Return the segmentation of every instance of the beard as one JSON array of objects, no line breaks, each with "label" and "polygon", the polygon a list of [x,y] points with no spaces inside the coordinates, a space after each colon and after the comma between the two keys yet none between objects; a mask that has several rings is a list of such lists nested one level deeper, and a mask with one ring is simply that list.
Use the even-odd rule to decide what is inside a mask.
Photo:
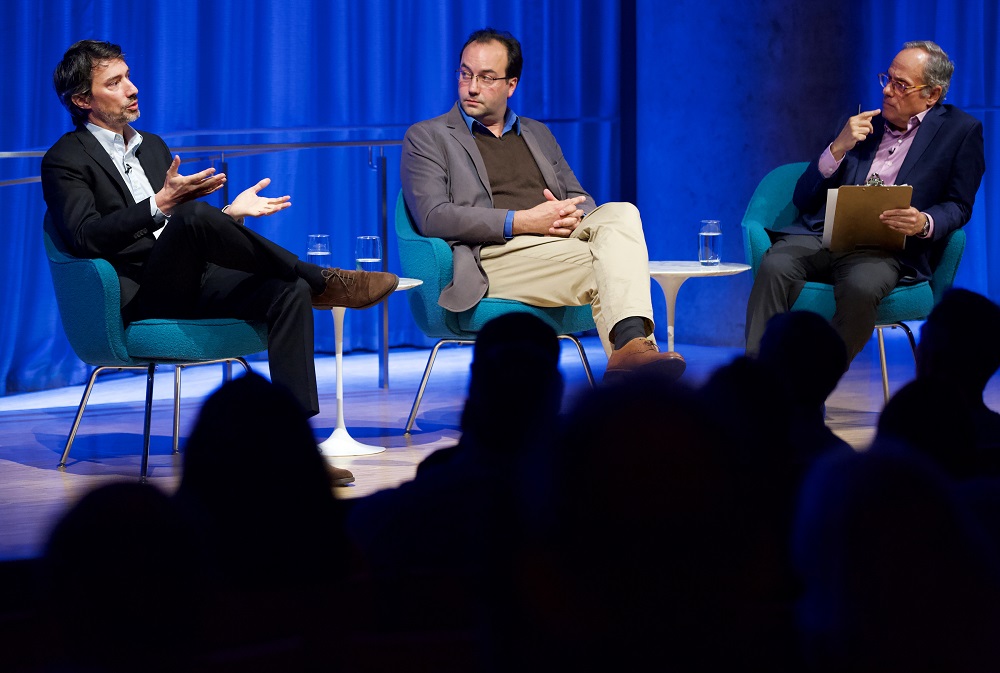
[{"label": "beard", "polygon": [[[91,112],[91,120],[95,122],[100,126],[108,128],[118,128],[136,121],[140,115],[140,110],[129,110],[127,106],[116,110],[111,110],[94,108]],[[131,101],[130,105],[134,103],[136,101]]]}]

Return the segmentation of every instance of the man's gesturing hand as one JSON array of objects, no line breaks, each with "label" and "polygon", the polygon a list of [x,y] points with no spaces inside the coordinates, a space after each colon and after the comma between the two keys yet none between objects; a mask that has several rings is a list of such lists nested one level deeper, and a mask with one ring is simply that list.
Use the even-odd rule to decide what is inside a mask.
[{"label": "man's gesturing hand", "polygon": [[225,174],[215,175],[215,168],[209,168],[189,176],[180,175],[178,171],[181,160],[176,154],[166,174],[166,178],[162,189],[154,196],[156,204],[160,211],[169,216],[175,207],[183,203],[203,197],[221,188],[226,182]]},{"label": "man's gesturing hand", "polygon": [[291,206],[289,195],[273,198],[260,196],[259,192],[268,186],[271,182],[270,178],[265,178],[239,194],[226,210],[227,214],[238,220],[248,216],[252,217],[269,216]]},{"label": "man's gesturing hand", "polygon": [[515,211],[512,231],[515,235],[522,234],[550,235],[564,237],[569,237],[582,220],[584,213],[577,206],[587,200],[585,196],[579,196],[563,200],[557,200],[550,190],[545,189],[542,194],[546,200],[538,205],[528,210]]},{"label": "man's gesturing hand", "polygon": [[874,131],[872,118],[880,114],[880,109],[862,112],[857,115],[850,117],[838,136],[829,147],[835,160],[840,161],[847,152],[854,148],[857,143],[862,141]]}]

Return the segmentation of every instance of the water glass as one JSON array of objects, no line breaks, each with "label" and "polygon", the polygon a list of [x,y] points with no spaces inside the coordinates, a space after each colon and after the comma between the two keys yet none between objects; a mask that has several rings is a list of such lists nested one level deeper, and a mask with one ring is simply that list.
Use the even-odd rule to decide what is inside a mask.
[{"label": "water glass", "polygon": [[698,260],[702,265],[711,266],[718,265],[721,261],[721,230],[719,220],[702,220],[699,235]]},{"label": "water glass", "polygon": [[308,234],[307,255],[307,261],[321,267],[328,268],[331,266],[331,253],[329,240],[329,236],[324,234]]},{"label": "water glass", "polygon": [[355,256],[356,264],[356,269],[360,271],[381,271],[382,254],[381,243],[379,236],[358,236],[356,244]]}]

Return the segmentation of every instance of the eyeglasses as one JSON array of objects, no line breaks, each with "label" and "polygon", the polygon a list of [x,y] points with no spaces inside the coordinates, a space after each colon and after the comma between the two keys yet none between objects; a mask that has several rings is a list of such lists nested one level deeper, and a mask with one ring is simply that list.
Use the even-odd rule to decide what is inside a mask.
[{"label": "eyeglasses", "polygon": [[488,88],[495,86],[498,81],[513,79],[510,77],[496,77],[488,75],[477,75],[468,70],[463,68],[455,71],[459,82],[463,84],[470,84],[474,79],[478,79],[483,87]]},{"label": "eyeglasses", "polygon": [[891,77],[885,73],[879,73],[878,78],[879,82],[883,89],[889,84],[891,83],[895,92],[901,95],[905,95],[913,91],[916,91],[931,86],[926,84],[913,86],[908,85],[897,79]]}]

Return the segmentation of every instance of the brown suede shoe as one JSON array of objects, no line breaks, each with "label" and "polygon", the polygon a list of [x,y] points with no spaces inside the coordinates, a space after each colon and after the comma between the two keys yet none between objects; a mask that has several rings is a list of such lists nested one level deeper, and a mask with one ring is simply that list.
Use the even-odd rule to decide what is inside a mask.
[{"label": "brown suede shoe", "polygon": [[686,366],[684,358],[677,352],[659,352],[655,343],[645,338],[639,337],[630,341],[623,347],[612,352],[604,376],[605,380],[611,380],[638,370],[641,368],[645,371],[659,373],[672,380],[679,378],[685,370]]},{"label": "brown suede shoe", "polygon": [[371,307],[383,300],[396,289],[399,279],[395,274],[384,272],[351,271],[337,268],[323,269],[322,273],[326,281],[326,287],[322,293],[314,294],[312,298],[312,307],[318,309],[330,309],[334,307],[342,307],[360,309]]},{"label": "brown suede shoe", "polygon": [[333,466],[328,463],[327,465],[327,469],[330,480],[332,486],[346,486],[355,481],[355,477],[349,470]]}]

